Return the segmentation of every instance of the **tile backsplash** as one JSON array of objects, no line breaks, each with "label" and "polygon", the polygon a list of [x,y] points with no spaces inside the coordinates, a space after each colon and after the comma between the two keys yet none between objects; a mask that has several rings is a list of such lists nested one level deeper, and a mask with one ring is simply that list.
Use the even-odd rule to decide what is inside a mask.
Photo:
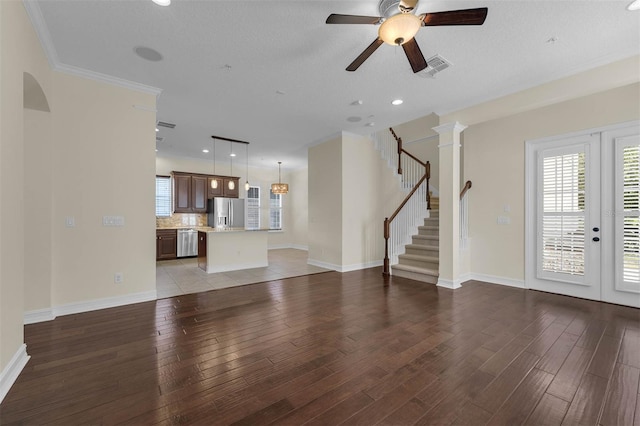
[{"label": "tile backsplash", "polygon": [[187,226],[200,227],[207,227],[207,214],[201,214],[175,213],[170,217],[156,217],[156,227],[159,228],[187,227]]}]

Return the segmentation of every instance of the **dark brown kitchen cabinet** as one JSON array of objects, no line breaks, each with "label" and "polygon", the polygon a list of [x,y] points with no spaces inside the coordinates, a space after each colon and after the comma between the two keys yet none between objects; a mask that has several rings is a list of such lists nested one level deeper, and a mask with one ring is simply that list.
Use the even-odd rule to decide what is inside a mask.
[{"label": "dark brown kitchen cabinet", "polygon": [[[173,172],[174,188],[174,213],[205,213],[207,208],[207,199],[215,197],[222,197],[239,198],[239,177],[205,175],[180,172]],[[216,178],[218,182],[217,188],[212,188],[211,183]],[[229,189],[229,182],[231,181],[235,184],[233,189]]]},{"label": "dark brown kitchen cabinet", "polygon": [[207,198],[208,193],[207,186],[208,181],[207,176],[197,175],[192,175],[191,179],[192,199],[192,212],[197,213],[202,213],[206,212],[207,206]]},{"label": "dark brown kitchen cabinet", "polygon": [[198,235],[198,267],[207,272],[207,233],[199,230]]},{"label": "dark brown kitchen cabinet", "polygon": [[191,175],[174,173],[173,175],[174,185],[174,212],[179,213],[184,213],[191,212],[192,200],[192,182]]},{"label": "dark brown kitchen cabinet", "polygon": [[[216,176],[208,176],[207,181],[208,198],[223,197],[224,195],[223,189],[224,185],[224,179],[220,177]],[[217,183],[216,189],[212,187],[212,183],[216,179]]]},{"label": "dark brown kitchen cabinet", "polygon": [[156,229],[156,247],[157,251],[156,256],[156,260],[162,260],[173,259],[177,258],[177,231],[174,229]]},{"label": "dark brown kitchen cabinet", "polygon": [[173,172],[174,186],[174,213],[202,213],[206,212],[208,194],[207,189],[208,177],[205,175],[197,175],[179,172]]},{"label": "dark brown kitchen cabinet", "polygon": [[[229,177],[225,177],[224,180],[223,190],[224,192],[224,197],[233,198],[238,198],[239,196],[239,190],[238,186],[239,182],[239,178]],[[234,188],[233,189],[229,189],[229,182],[233,182],[234,186]]]}]

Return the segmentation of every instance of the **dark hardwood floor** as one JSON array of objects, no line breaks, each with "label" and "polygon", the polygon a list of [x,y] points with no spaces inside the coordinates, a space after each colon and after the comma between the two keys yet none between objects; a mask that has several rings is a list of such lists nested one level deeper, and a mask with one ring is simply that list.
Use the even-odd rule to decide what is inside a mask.
[{"label": "dark hardwood floor", "polygon": [[521,424],[571,424],[640,425],[640,311],[636,309],[471,281],[455,292],[401,278],[392,279],[385,288],[379,268],[341,274],[331,272],[207,292],[57,318],[49,322],[25,326],[25,338],[31,359],[0,407],[0,425],[27,424],[82,425],[105,424],[300,425]]}]

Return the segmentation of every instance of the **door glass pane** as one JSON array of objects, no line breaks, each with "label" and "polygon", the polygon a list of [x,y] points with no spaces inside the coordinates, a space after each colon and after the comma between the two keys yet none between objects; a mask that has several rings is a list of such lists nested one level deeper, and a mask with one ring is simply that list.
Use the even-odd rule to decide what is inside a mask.
[{"label": "door glass pane", "polygon": [[576,275],[585,275],[585,268],[585,152],[562,155],[543,158],[542,180],[543,194],[542,247],[542,270],[548,272]]}]

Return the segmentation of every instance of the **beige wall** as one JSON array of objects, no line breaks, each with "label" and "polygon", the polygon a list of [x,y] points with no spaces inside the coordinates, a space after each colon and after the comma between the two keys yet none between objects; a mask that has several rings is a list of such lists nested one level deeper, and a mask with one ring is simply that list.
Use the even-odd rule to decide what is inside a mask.
[{"label": "beige wall", "polygon": [[343,271],[381,264],[384,256],[383,220],[394,211],[406,194],[400,190],[399,183],[394,170],[388,167],[387,162],[382,160],[379,152],[375,150],[373,141],[368,137],[342,132],[341,136],[309,149],[309,257],[312,261],[324,263],[328,266]]},{"label": "beige wall", "polygon": [[340,135],[326,142],[309,148],[308,159],[308,195],[309,204],[308,222],[309,256],[310,261],[319,262],[334,265],[342,265],[342,231],[343,227],[342,216],[343,209],[342,202],[342,136]]},{"label": "beige wall", "polygon": [[25,261],[24,274],[25,283],[24,294],[25,300],[24,311],[30,311],[49,309],[52,305],[52,220],[53,198],[52,170],[53,141],[51,123],[51,113],[28,109],[24,109],[24,219],[25,223],[24,254]]},{"label": "beige wall", "polygon": [[[53,305],[57,306],[84,301],[155,291],[155,163],[155,113],[132,107],[139,104],[155,110],[155,96],[141,93],[90,80],[54,72],[53,127],[55,148],[53,157],[54,181],[53,248]],[[123,216],[126,222],[124,227],[108,227],[101,224],[104,215]],[[73,228],[64,227],[66,216],[73,216],[77,225]],[[123,273],[124,281],[120,284],[113,283],[115,272]]]},{"label": "beige wall", "polygon": [[48,99],[51,97],[51,85],[49,69],[37,38],[26,15],[22,1],[0,1],[0,86],[0,340],[0,372],[4,371],[11,359],[23,343],[24,285],[24,236],[25,223],[24,216],[24,159],[23,142],[24,136],[23,111],[23,72],[28,72],[38,81]]},{"label": "beige wall", "polygon": [[[0,371],[4,370],[23,343],[23,324],[25,312],[47,310],[53,314],[71,304],[85,310],[95,300],[117,300],[125,304],[130,296],[143,294],[151,298],[155,293],[155,264],[154,227],[154,181],[155,113],[134,109],[133,104],[155,109],[156,96],[141,93],[51,71],[21,1],[0,1],[0,77],[0,309]],[[33,76],[46,98],[51,113],[23,109],[23,81],[25,72]],[[125,226],[121,228],[102,227],[102,215],[119,215],[125,217]],[[67,215],[75,217],[76,227],[64,227]],[[114,272],[124,273],[124,283],[115,285]]]},{"label": "beige wall", "polygon": [[[473,181],[473,187],[469,193],[471,251],[470,272],[517,280],[524,280],[524,181],[525,177],[524,162],[524,142],[528,140],[557,135],[638,119],[640,115],[640,85],[636,83],[494,120],[478,123],[467,128],[464,133],[465,145],[465,178]],[[511,225],[496,225],[498,215],[510,217]],[[504,205],[510,206],[510,213],[504,212]]]},{"label": "beige wall", "polygon": [[[290,192],[283,196],[283,230],[279,232],[268,232],[268,243],[270,248],[291,247],[307,248],[307,227],[306,226],[308,206],[307,201],[307,169],[290,171],[283,167],[282,174],[282,182],[289,184]],[[214,173],[212,160],[202,160],[187,158],[165,156],[159,153],[156,157],[156,175],[168,175],[173,171],[179,171],[208,174]],[[278,180],[278,173],[277,164],[272,168],[249,167],[249,180],[251,186],[259,186],[261,194],[261,227],[269,227],[269,207],[270,185]],[[234,166],[233,175],[240,177],[240,198],[246,198],[246,194],[244,182],[246,181],[246,166]],[[229,175],[230,171],[229,163],[224,163],[217,161],[215,170],[218,175]]]},{"label": "beige wall", "polygon": [[401,124],[393,126],[394,131],[403,141],[403,148],[421,160],[430,162],[431,175],[429,183],[431,190],[437,194],[439,186],[439,152],[438,148],[439,140],[436,132],[432,129],[440,124],[440,119],[438,115],[432,113],[423,117]]}]

